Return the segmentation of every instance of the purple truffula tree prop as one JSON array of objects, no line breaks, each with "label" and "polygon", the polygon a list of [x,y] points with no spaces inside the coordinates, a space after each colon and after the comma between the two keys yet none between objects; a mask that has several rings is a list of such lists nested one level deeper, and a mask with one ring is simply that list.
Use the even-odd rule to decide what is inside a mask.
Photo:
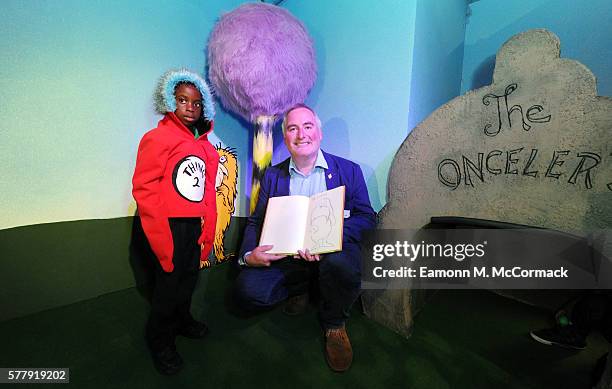
[{"label": "purple truffula tree prop", "polygon": [[224,107],[255,124],[255,132],[253,142],[253,170],[250,209],[253,213],[258,196],[260,181],[266,169],[271,164],[273,143],[272,132],[276,118],[292,106],[305,100],[316,79],[316,62],[312,41],[304,26],[286,10],[277,6],[263,3],[249,3],[241,6],[221,17],[214,28],[208,43],[209,77],[215,92]]}]

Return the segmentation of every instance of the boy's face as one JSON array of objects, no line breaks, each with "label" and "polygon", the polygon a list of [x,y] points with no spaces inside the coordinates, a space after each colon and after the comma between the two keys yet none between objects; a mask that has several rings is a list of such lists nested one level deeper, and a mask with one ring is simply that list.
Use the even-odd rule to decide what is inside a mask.
[{"label": "boy's face", "polygon": [[178,118],[185,126],[189,127],[195,124],[202,114],[202,97],[198,89],[189,84],[180,84],[176,89],[175,93],[176,105],[177,107],[175,113]]}]

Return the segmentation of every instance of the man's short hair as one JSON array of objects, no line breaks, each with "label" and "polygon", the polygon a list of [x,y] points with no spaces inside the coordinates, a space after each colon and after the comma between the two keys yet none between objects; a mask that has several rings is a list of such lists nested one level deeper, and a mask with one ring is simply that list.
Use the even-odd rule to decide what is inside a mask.
[{"label": "man's short hair", "polygon": [[321,129],[322,131],[322,126],[321,121],[317,114],[313,109],[306,105],[302,103],[300,103],[293,106],[286,111],[283,117],[282,126],[282,132],[284,136],[286,129],[286,127],[287,117],[290,112],[296,109],[300,108],[304,108],[308,110],[313,113],[316,123],[320,131]]}]

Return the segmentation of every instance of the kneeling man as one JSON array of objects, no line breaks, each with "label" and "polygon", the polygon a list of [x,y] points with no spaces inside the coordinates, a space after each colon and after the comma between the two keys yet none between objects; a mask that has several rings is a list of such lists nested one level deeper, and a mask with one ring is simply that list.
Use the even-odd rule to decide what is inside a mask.
[{"label": "kneeling man", "polygon": [[[350,308],[359,296],[361,284],[361,260],[360,243],[362,232],[375,227],[375,213],[371,206],[364,178],[359,166],[351,161],[323,152],[320,148],[322,133],[320,120],[311,108],[300,104],[286,111],[282,126],[285,144],[292,157],[276,165],[268,168],[263,178],[255,211],[248,219],[238,263],[242,266],[236,285],[236,298],[247,308],[268,308],[288,299],[285,311],[288,315],[302,312],[308,303],[308,286],[311,279],[317,284],[320,297],[319,312],[320,321],[325,335],[325,355],[330,368],[335,371],[345,371],[351,366],[353,352],[345,327]],[[319,255],[303,250],[293,257],[267,253],[273,246],[258,246],[260,235],[269,197],[296,195],[309,196],[345,185],[345,197],[342,251]]]}]

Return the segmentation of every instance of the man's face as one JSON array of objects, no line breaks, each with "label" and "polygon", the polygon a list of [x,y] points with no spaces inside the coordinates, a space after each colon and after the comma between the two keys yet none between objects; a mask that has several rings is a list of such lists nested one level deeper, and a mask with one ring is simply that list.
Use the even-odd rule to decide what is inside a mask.
[{"label": "man's face", "polygon": [[189,127],[195,124],[202,114],[202,97],[198,89],[189,84],[180,84],[176,89],[175,95],[176,103],[176,108],[175,113],[178,118],[185,126]]},{"label": "man's face", "polygon": [[290,153],[294,157],[311,157],[317,154],[319,149],[322,138],[322,131],[318,126],[314,114],[307,108],[300,107],[289,112],[287,116],[284,138],[286,146]]}]

